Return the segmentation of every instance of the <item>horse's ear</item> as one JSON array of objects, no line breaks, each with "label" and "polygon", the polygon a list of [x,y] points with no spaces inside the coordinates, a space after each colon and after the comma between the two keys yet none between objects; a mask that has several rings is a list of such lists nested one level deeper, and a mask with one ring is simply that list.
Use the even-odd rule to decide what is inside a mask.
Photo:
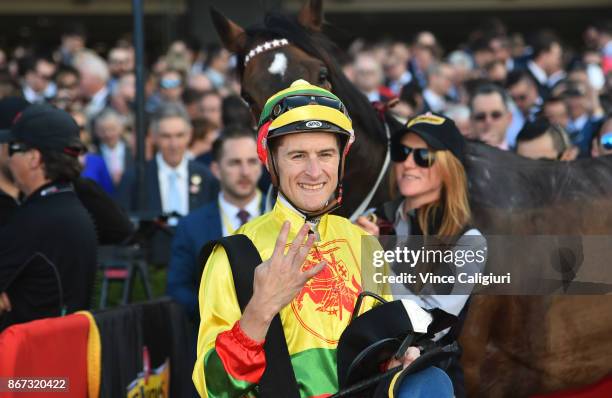
[{"label": "horse's ear", "polygon": [[225,48],[234,53],[240,53],[244,50],[246,38],[245,32],[243,28],[226,17],[213,7],[210,8],[210,13],[213,23],[220,38]]},{"label": "horse's ear", "polygon": [[298,20],[301,25],[313,31],[320,32],[322,29],[323,21],[324,17],[323,12],[323,0],[307,0],[303,7],[298,15]]}]

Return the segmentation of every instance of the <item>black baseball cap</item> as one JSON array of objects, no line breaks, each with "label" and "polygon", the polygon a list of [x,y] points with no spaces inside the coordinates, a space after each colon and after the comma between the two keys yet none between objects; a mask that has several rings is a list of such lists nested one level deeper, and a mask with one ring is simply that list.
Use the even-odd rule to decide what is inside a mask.
[{"label": "black baseball cap", "polygon": [[65,111],[46,104],[36,104],[28,106],[23,112],[17,114],[12,125],[9,130],[0,130],[0,143],[16,142],[20,142],[34,148],[54,150],[66,153],[72,155],[77,155],[83,148],[79,135],[80,131],[79,127],[70,114]]},{"label": "black baseball cap", "polygon": [[10,129],[17,115],[25,110],[31,104],[27,101],[23,97],[11,96],[0,99],[0,131],[4,129]]},{"label": "black baseball cap", "polygon": [[434,113],[426,113],[417,116],[411,119],[400,129],[395,132],[391,139],[391,151],[400,146],[402,138],[409,133],[413,133],[417,135],[425,141],[429,147],[435,150],[448,150],[463,164],[465,160],[465,140],[456,126],[453,120],[440,114]]}]

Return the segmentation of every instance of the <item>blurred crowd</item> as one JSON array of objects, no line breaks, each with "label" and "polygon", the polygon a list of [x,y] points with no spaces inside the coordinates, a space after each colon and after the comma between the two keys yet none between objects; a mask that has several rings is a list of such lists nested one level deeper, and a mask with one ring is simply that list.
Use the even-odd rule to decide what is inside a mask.
[{"label": "blurred crowd", "polygon": [[[339,60],[346,75],[370,101],[384,103],[393,115],[403,122],[422,112],[437,112],[453,118],[465,136],[527,157],[565,160],[612,153],[612,121],[608,118],[612,108],[612,21],[606,21],[586,27],[579,48],[567,46],[553,31],[543,30],[526,34],[514,33],[497,20],[488,20],[475,29],[458,48],[446,49],[433,32],[416,32],[412,41],[391,41],[369,42],[359,39],[354,41]],[[78,26],[63,33],[58,49],[43,49],[19,45],[14,48],[0,50],[0,98],[20,97],[29,103],[50,103],[69,112],[81,128],[81,137],[89,152],[81,158],[85,176],[92,178],[129,210],[134,210],[133,199],[128,196],[132,188],[136,141],[134,124],[135,96],[135,51],[129,40],[121,39],[105,52],[88,49],[86,32]],[[212,159],[212,144],[226,126],[253,128],[254,120],[241,97],[235,56],[217,44],[202,46],[194,40],[176,40],[158,57],[147,63],[145,82],[147,124],[161,126],[159,115],[174,116],[184,120],[184,134],[168,134],[148,128],[145,158],[151,162],[159,152],[164,163],[174,168],[188,160],[208,167]],[[8,175],[1,175],[0,189],[14,195],[18,194],[6,184]],[[190,182],[199,185],[207,179],[200,175]],[[179,213],[189,213],[189,206],[176,206]],[[169,210],[165,203],[161,203],[161,210]]]}]

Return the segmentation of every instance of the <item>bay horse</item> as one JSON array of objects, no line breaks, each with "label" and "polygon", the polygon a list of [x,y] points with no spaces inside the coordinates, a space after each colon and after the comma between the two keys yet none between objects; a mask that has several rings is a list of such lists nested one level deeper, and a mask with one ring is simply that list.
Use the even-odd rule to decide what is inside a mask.
[{"label": "bay horse", "polygon": [[[464,348],[463,361],[469,395],[488,397],[520,397],[588,385],[612,373],[612,296],[500,296],[474,295],[460,340]],[[353,120],[357,139],[348,158],[345,179],[345,200],[339,214],[349,216],[368,206],[379,204],[389,199],[389,186],[385,168],[388,131],[398,127],[391,118],[383,118],[344,75],[335,58],[340,50],[323,34],[323,6],[320,0],[306,1],[296,18],[277,13],[267,13],[263,24],[244,29],[215,10],[211,10],[212,20],[225,47],[237,55],[243,98],[247,101],[254,116],[258,117],[267,98],[299,78],[332,90],[345,104]],[[612,230],[612,156],[568,162],[533,161],[471,141],[467,149],[467,169],[474,225],[487,236],[498,234],[517,235],[577,235],[610,234]]]}]

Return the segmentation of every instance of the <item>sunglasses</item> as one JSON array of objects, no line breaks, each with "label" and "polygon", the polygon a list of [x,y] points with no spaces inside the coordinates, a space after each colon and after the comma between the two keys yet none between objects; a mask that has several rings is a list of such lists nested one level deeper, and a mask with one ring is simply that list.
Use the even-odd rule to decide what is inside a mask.
[{"label": "sunglasses", "polygon": [[490,113],[482,112],[477,113],[473,115],[474,120],[481,122],[486,120],[488,116],[490,116],[492,120],[496,120],[500,119],[503,115],[504,114],[500,111],[494,111]]},{"label": "sunglasses", "polygon": [[395,162],[404,162],[413,152],[413,156],[415,164],[420,167],[427,168],[431,167],[433,165],[435,158],[435,153],[427,148],[412,148],[401,144],[392,147],[391,154],[391,159]]},{"label": "sunglasses", "polygon": [[26,145],[22,143],[13,142],[8,144],[8,153],[9,157],[12,157],[15,153],[28,151],[30,148]]},{"label": "sunglasses", "polygon": [[600,143],[602,147],[606,150],[612,150],[612,131],[610,131],[603,134],[600,139]]},{"label": "sunglasses", "polygon": [[339,101],[332,98],[317,96],[288,96],[275,105],[272,111],[272,118],[276,118],[287,111],[299,107],[309,105],[320,105],[338,110],[348,117],[348,114],[343,104]]}]

